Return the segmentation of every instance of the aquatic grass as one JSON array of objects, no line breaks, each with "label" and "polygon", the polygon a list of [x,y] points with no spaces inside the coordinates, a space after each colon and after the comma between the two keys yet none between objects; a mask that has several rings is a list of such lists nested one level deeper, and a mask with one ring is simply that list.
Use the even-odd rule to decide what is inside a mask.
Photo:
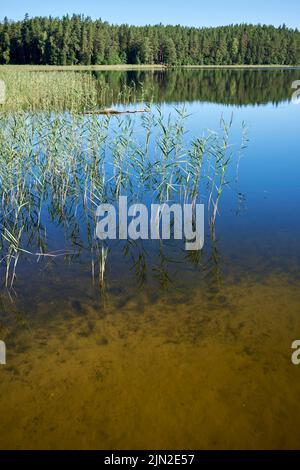
[{"label": "aquatic grass", "polygon": [[[186,132],[187,113],[184,109],[175,109],[172,115],[165,116],[160,108],[148,115],[132,116],[101,116],[94,114],[85,115],[76,111],[62,113],[23,111],[13,113],[5,112],[0,115],[0,231],[1,260],[5,267],[5,284],[11,287],[16,279],[17,266],[21,258],[36,256],[38,261],[47,257],[64,256],[80,256],[82,252],[91,253],[93,276],[99,276],[99,285],[103,286],[108,259],[108,250],[98,245],[95,235],[95,209],[102,202],[115,202],[120,195],[126,195],[133,200],[137,200],[199,202],[205,198],[208,202],[210,224],[214,230],[223,191],[228,184],[228,170],[234,160],[235,152],[229,141],[231,124],[223,121],[221,134],[210,132],[199,137],[188,139]],[[62,233],[65,241],[58,251],[49,240],[48,230],[49,226]],[[143,268],[142,257],[135,266]]]},{"label": "aquatic grass", "polygon": [[208,153],[210,158],[210,164],[207,176],[210,186],[210,192],[208,202],[208,207],[210,215],[210,226],[214,238],[215,235],[215,225],[219,207],[220,199],[225,188],[230,183],[227,179],[227,171],[234,154],[233,146],[229,141],[229,134],[232,126],[233,114],[229,123],[226,123],[222,116],[220,123],[222,131],[221,139],[217,133],[211,133],[210,140],[210,144]]},{"label": "aquatic grass", "polygon": [[124,83],[119,87],[113,86],[108,83],[103,75],[97,76],[91,72],[80,73],[73,71],[64,72],[62,71],[32,71],[20,68],[2,68],[0,71],[0,80],[4,81],[6,85],[6,101],[1,107],[2,111],[18,112],[21,111],[47,111],[51,109],[57,113],[67,111],[80,113],[81,112],[97,110],[110,105],[116,105],[152,101],[152,93],[150,88],[145,91],[141,82],[138,86],[134,81],[129,85]]}]

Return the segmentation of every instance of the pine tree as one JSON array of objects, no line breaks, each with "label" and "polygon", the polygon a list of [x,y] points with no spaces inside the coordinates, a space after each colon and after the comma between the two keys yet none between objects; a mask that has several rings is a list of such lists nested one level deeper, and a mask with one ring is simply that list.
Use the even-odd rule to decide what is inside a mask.
[{"label": "pine tree", "polygon": [[178,26],[166,26],[162,25],[139,27],[125,25],[117,26],[98,20],[94,21],[81,15],[65,16],[61,19],[40,17],[30,18],[27,14],[23,21],[8,21],[7,17],[0,24],[0,63],[23,64],[47,64],[60,65],[93,64],[146,63],[178,65],[199,64],[215,65],[228,64],[279,64],[294,65],[300,63],[300,33],[298,29],[290,29],[283,25],[279,28],[263,25],[234,25],[216,28],[191,28]]}]

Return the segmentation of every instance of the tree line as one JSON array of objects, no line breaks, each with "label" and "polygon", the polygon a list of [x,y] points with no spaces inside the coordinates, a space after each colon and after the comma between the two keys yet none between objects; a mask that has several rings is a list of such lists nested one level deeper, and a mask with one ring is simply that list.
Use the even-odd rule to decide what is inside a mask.
[{"label": "tree line", "polygon": [[0,23],[0,64],[63,65],[94,65],[143,64],[196,65],[225,65],[246,64],[250,65],[273,64],[293,65],[300,64],[300,32],[296,29],[291,29],[283,25],[278,28],[266,25],[251,25],[245,24],[208,28],[157,25],[140,27],[127,25],[112,25],[100,19],[96,21],[82,15],[65,16],[61,18],[45,17],[30,18],[27,14],[23,21],[12,21],[6,18]]}]

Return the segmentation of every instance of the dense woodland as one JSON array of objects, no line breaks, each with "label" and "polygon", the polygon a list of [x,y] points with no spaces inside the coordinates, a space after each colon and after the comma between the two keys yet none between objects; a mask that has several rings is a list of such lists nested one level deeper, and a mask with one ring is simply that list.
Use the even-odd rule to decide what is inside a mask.
[{"label": "dense woodland", "polygon": [[300,32],[283,26],[276,28],[272,26],[260,25],[256,26],[244,24],[213,28],[196,28],[177,26],[165,26],[161,25],[140,27],[125,25],[111,25],[101,20],[94,21],[90,18],[81,15],[65,16],[61,19],[49,17],[41,17],[29,18],[27,14],[23,21],[11,21],[6,18],[0,24],[0,64],[47,64],[51,65],[130,64],[210,65],[237,64],[300,64]]}]

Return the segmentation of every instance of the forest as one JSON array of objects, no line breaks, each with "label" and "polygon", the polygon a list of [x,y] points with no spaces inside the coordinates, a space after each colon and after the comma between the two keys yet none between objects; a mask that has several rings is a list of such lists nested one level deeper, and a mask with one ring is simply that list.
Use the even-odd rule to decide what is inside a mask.
[{"label": "forest", "polygon": [[0,23],[0,64],[61,65],[103,65],[136,64],[195,65],[260,65],[265,64],[300,65],[300,32],[296,29],[291,29],[283,25],[277,28],[273,26],[244,24],[219,27],[203,28],[158,25],[148,26],[112,25],[100,19],[96,21],[82,15],[65,16],[61,18],[45,17],[30,18],[27,14],[22,21],[13,21],[6,18]]}]

